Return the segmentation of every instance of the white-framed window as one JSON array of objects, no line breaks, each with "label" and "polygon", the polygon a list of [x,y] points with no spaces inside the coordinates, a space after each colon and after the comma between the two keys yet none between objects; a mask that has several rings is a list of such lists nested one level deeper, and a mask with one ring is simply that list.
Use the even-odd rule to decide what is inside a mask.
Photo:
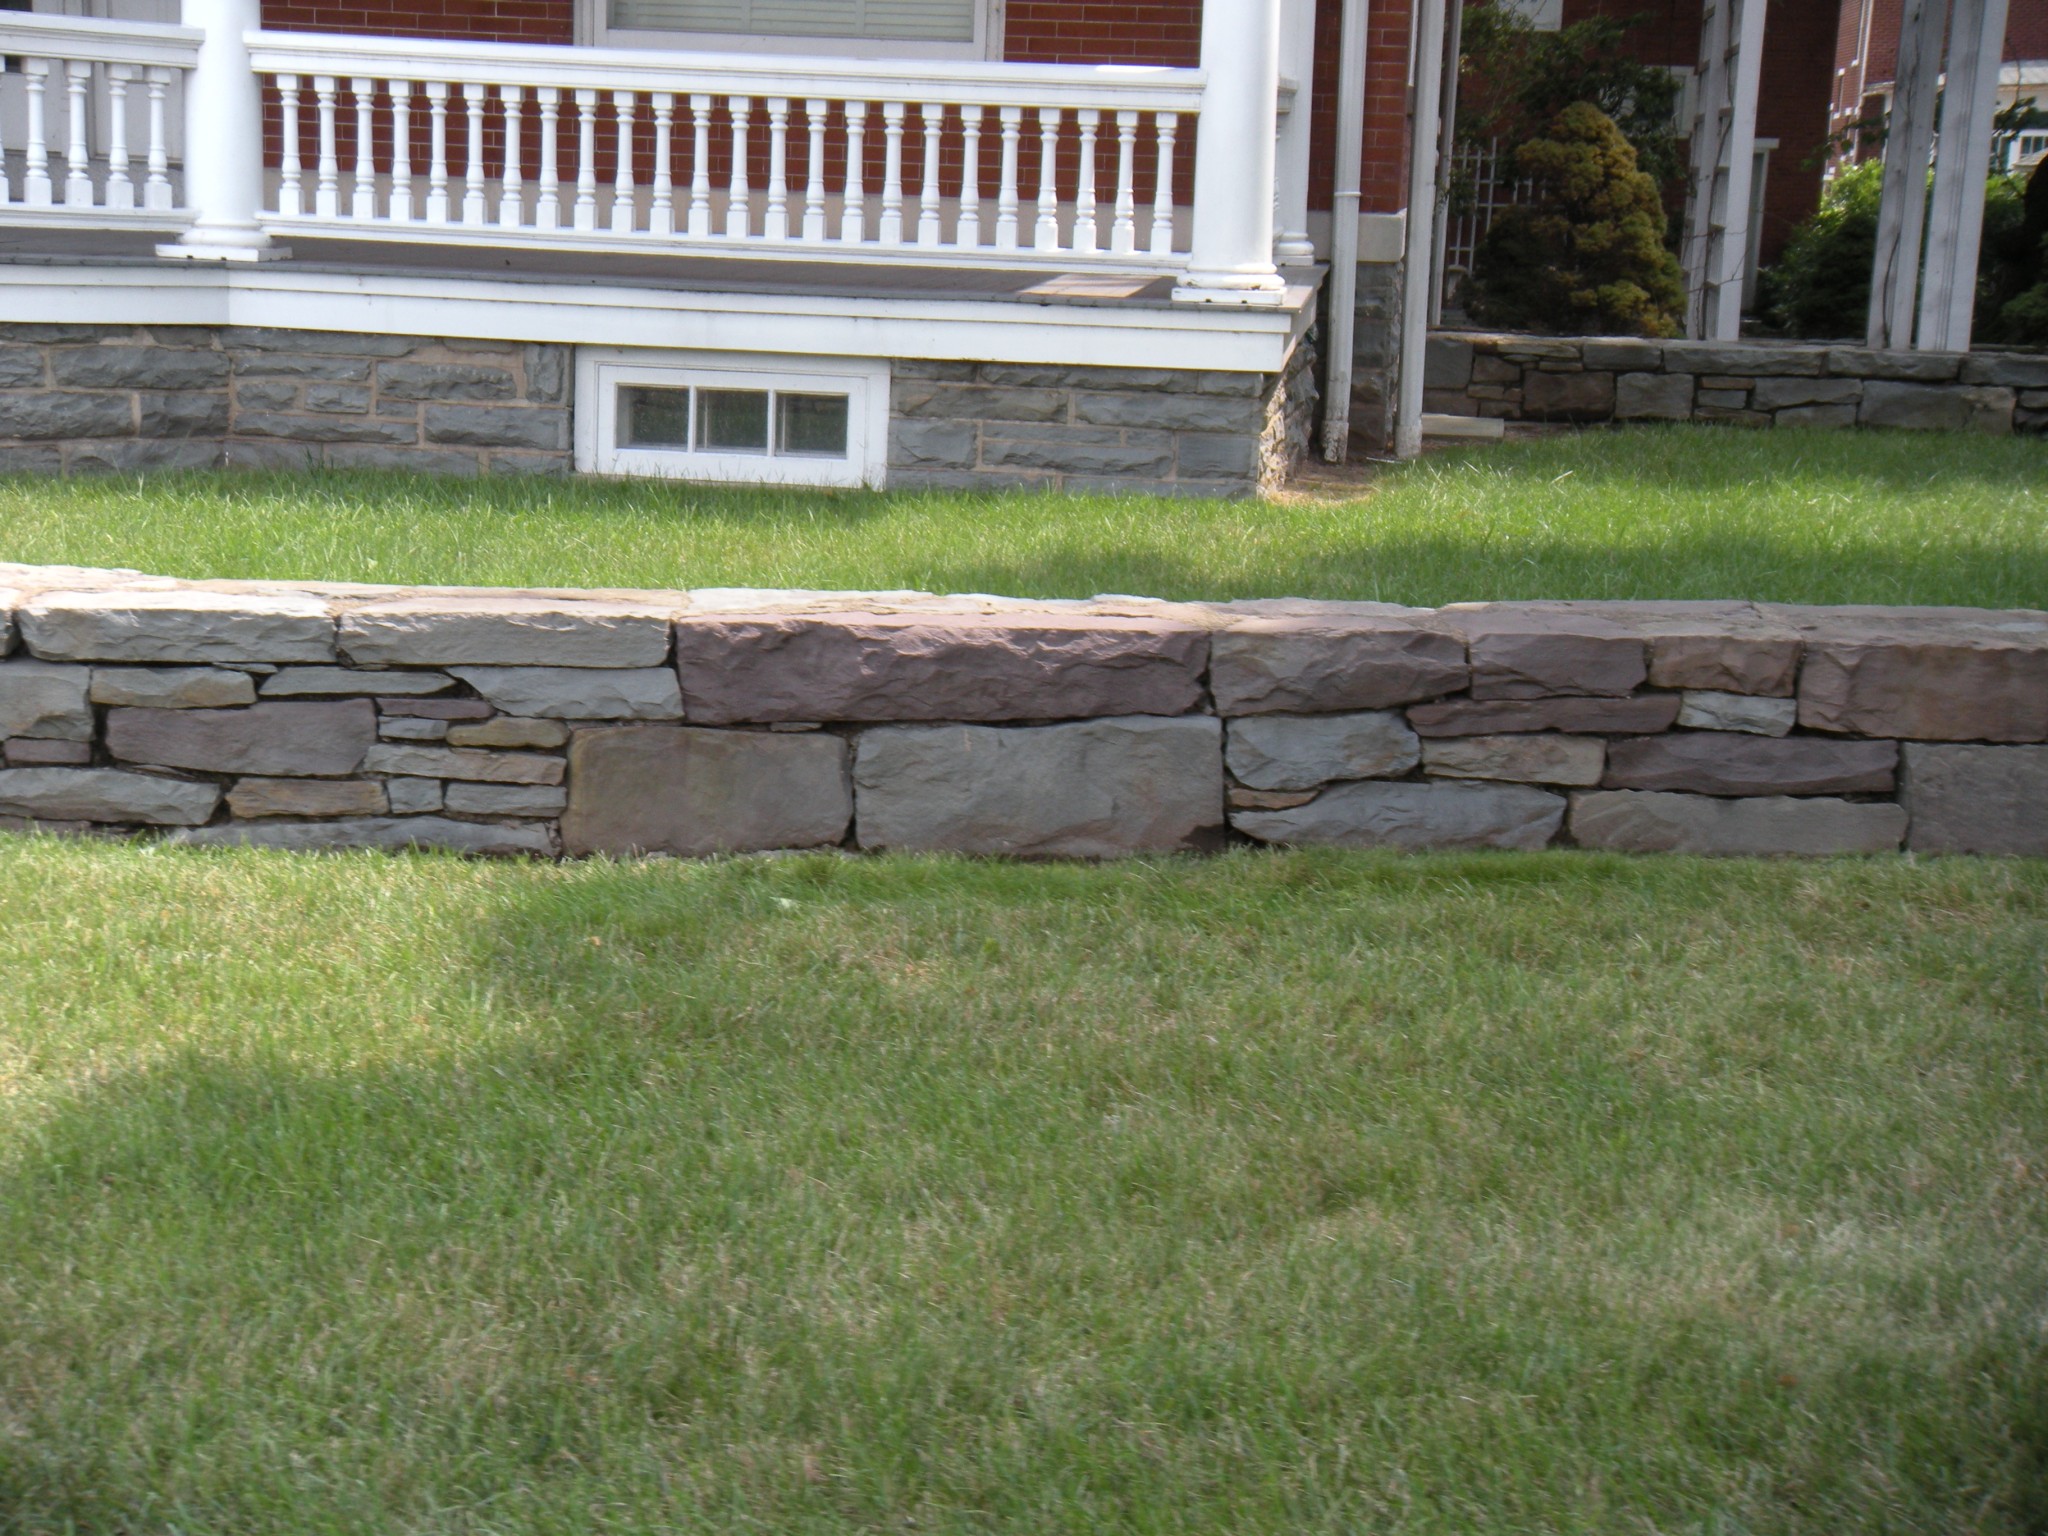
[{"label": "white-framed window", "polygon": [[889,367],[885,361],[580,348],[576,368],[575,428],[577,469],[587,472],[746,484],[880,487],[886,466]]},{"label": "white-framed window", "polygon": [[876,59],[915,58],[1001,58],[1003,41],[1003,0],[576,0],[576,39],[582,43],[608,47],[807,54]]}]

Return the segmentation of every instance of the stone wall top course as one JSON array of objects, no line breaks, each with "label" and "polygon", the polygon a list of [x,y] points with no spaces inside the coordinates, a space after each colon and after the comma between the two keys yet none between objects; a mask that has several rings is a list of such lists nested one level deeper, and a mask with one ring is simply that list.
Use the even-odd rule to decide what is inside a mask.
[{"label": "stone wall top course", "polygon": [[677,610],[665,602],[633,602],[535,596],[417,595],[351,607],[340,616],[339,644],[342,655],[356,664],[446,666],[456,664],[623,668],[659,666],[668,656],[669,626]]},{"label": "stone wall top course", "polygon": [[181,663],[332,661],[335,651],[335,626],[324,600],[285,589],[264,593],[225,594],[183,587],[166,590],[127,588],[108,591],[46,591],[31,598],[16,614],[23,641],[33,655],[49,660]]}]

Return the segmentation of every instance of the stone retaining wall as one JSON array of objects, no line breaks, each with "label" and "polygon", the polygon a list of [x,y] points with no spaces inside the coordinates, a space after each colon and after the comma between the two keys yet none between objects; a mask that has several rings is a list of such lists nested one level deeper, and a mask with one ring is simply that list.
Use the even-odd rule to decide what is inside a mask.
[{"label": "stone retaining wall", "polygon": [[999,489],[1013,488],[1235,496],[1279,487],[1307,450],[1316,399],[1313,345],[1302,342],[1279,375],[1167,369],[908,361],[893,364],[888,484],[893,488]]},{"label": "stone retaining wall", "polygon": [[1460,605],[1438,610],[1284,600],[1203,605],[1124,599],[1042,603],[901,593],[563,592],[199,583],[68,568],[0,567],[0,814],[16,826],[160,832],[174,841],[308,848],[421,846],[500,854],[675,854],[827,847],[1086,857],[1253,842],[1409,849],[1578,847],[1733,854],[1921,852],[2048,853],[2048,613],[1798,608],[1706,603]]},{"label": "stone retaining wall", "polygon": [[151,327],[9,324],[0,327],[0,473],[214,468],[389,468],[440,473],[563,471],[570,464],[569,347],[237,327]]},{"label": "stone retaining wall", "polygon": [[1425,377],[1425,411],[1530,422],[1697,421],[1757,426],[1880,427],[2048,433],[2048,356],[2017,353],[1885,352],[1849,346],[1759,341],[1718,343],[1442,332],[1430,338]]}]

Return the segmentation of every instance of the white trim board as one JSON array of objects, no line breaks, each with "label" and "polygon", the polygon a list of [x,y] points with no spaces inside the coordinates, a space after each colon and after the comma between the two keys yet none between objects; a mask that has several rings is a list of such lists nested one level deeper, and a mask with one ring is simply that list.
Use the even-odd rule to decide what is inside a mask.
[{"label": "white trim board", "polygon": [[1313,290],[1292,288],[1283,307],[1092,305],[1003,301],[675,291],[580,283],[306,271],[285,265],[235,266],[226,263],[172,267],[0,265],[0,312],[50,323],[238,326],[818,357],[885,358],[1277,372],[1314,313]]}]

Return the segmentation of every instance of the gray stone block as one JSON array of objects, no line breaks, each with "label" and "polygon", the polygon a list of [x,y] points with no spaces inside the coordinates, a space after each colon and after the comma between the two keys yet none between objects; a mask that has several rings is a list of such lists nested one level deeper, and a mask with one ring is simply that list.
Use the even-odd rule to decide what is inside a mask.
[{"label": "gray stone block", "polygon": [[228,327],[221,334],[222,344],[232,350],[336,355],[366,358],[388,358],[408,355],[422,344],[421,337],[381,336],[352,332],[333,332],[247,327]]},{"label": "gray stone block", "polygon": [[326,449],[326,464],[335,469],[391,471],[415,474],[472,476],[479,473],[480,456],[475,451],[443,450],[358,444],[335,444]]},{"label": "gray stone block", "polygon": [[1077,392],[1074,397],[1075,421],[1099,425],[1155,429],[1258,433],[1265,423],[1262,404],[1254,398],[1146,393]]},{"label": "gray stone block", "polygon": [[[1749,394],[1746,388],[1703,387],[1698,390],[1695,399],[1696,409],[1703,419],[1725,419],[1727,413],[1745,413],[1749,402]],[[1724,413],[1717,418],[1708,413]]]},{"label": "gray stone block", "polygon": [[288,354],[242,354],[233,357],[234,372],[236,379],[266,377],[314,379],[342,381],[361,381],[370,378],[371,364],[364,359],[332,356],[300,356]]},{"label": "gray stone block", "polygon": [[498,448],[480,455],[485,473],[498,476],[567,474],[573,470],[573,458],[567,451],[532,451]]},{"label": "gray stone block", "polygon": [[1233,481],[1257,476],[1259,465],[1259,443],[1249,434],[1222,434],[1183,432],[1176,436],[1175,473],[1181,479],[1219,479]]},{"label": "gray stone block", "polygon": [[1228,716],[1377,709],[1439,697],[1466,687],[1470,678],[1462,640],[1395,617],[1318,618],[1277,616],[1241,619],[1211,637],[1210,684],[1218,713]]},{"label": "gray stone block", "polygon": [[324,450],[321,446],[277,441],[236,441],[231,438],[222,448],[222,462],[226,467],[252,471],[296,471],[320,468],[324,462]]},{"label": "gray stone block", "polygon": [[1474,362],[1474,350],[1471,342],[1454,336],[1430,336],[1426,345],[1424,371],[1425,388],[1462,389],[1472,381]]},{"label": "gray stone block", "polygon": [[676,720],[684,715],[676,671],[667,667],[620,669],[526,667],[455,667],[453,672],[495,707],[515,716],[587,720]]},{"label": "gray stone block", "polygon": [[1671,341],[1664,344],[1663,353],[1665,370],[1676,372],[1741,375],[1745,377],[1819,375],[1827,368],[1828,351],[1822,347],[1770,342],[1746,343],[1694,342]]},{"label": "gray stone block", "polygon": [[482,365],[407,361],[380,362],[375,370],[379,396],[385,400],[422,401],[503,401],[517,397],[517,381],[509,369]]},{"label": "gray stone block", "polygon": [[0,437],[43,441],[64,439],[130,436],[135,431],[135,411],[130,395],[44,391],[22,391],[0,396]]},{"label": "gray stone block", "polygon": [[[260,686],[263,697],[377,695],[394,696],[442,693],[454,686],[454,677],[437,671],[377,671],[330,667],[286,667],[265,678]],[[142,702],[135,699],[104,702]]]},{"label": "gray stone block", "polygon": [[1072,440],[1068,437],[1021,439],[1001,438],[990,432],[982,443],[982,464],[994,468],[1028,468],[1092,475],[1131,475],[1162,478],[1172,473],[1173,453],[1170,437],[1162,445],[1140,446]]},{"label": "gray stone block", "polygon": [[525,817],[553,817],[561,814],[567,803],[567,791],[560,786],[483,784],[457,781],[448,785],[445,794],[445,808],[450,814]]},{"label": "gray stone block", "polygon": [[209,772],[277,776],[335,776],[356,772],[376,738],[376,715],[369,700],[361,699],[336,702],[266,702],[239,709],[167,709],[115,707],[106,714],[105,742],[111,756],[125,762]]},{"label": "gray stone block", "polygon": [[1521,414],[1525,419],[1541,421],[1591,422],[1609,419],[1614,415],[1616,403],[1616,382],[1613,374],[1604,372],[1550,373],[1532,371],[1525,375],[1522,391]]},{"label": "gray stone block", "polygon": [[101,667],[92,670],[90,689],[91,702],[102,705],[176,709],[199,708],[228,708],[255,702],[256,684],[246,671],[208,667],[175,667],[149,668]]},{"label": "gray stone block", "polygon": [[90,763],[92,756],[92,744],[84,740],[51,740],[27,738],[13,738],[4,742],[4,761],[10,767],[43,766],[80,766]]},{"label": "gray stone block", "polygon": [[896,382],[892,390],[892,407],[896,416],[960,420],[1065,421],[1069,411],[1069,394],[1060,390],[905,380]]},{"label": "gray stone block", "polygon": [[51,376],[57,385],[73,388],[143,389],[181,391],[217,387],[225,383],[230,373],[230,360],[223,352],[152,346],[98,346],[54,349],[50,355]]},{"label": "gray stone block", "polygon": [[1943,386],[1875,380],[1866,384],[1858,418],[1861,425],[1922,430],[1976,430],[1998,433],[2010,430],[2014,402],[2011,390],[1994,387]]},{"label": "gray stone block", "polygon": [[1591,787],[1599,783],[1604,765],[1605,743],[1599,738],[1542,733],[1515,735],[1485,735],[1432,739],[1422,747],[1422,764],[1425,774],[1436,777]]},{"label": "gray stone block", "polygon": [[1661,372],[1663,364],[1663,346],[1658,341],[1631,339],[1589,339],[1580,346],[1580,357],[1586,369],[1625,372]]},{"label": "gray stone block", "polygon": [[39,348],[24,346],[0,346],[0,388],[38,387],[46,383],[44,356]]},{"label": "gray stone block", "polygon": [[230,414],[226,391],[159,394],[143,393],[137,394],[138,434],[146,438],[187,438],[219,435],[228,431]]},{"label": "gray stone block", "polygon": [[542,449],[565,451],[569,445],[567,411],[551,407],[429,405],[424,408],[423,417],[426,440],[435,443]]},{"label": "gray stone block", "polygon": [[522,351],[526,384],[526,398],[535,403],[552,404],[567,403],[568,395],[570,349],[565,346],[550,344],[534,344],[524,347]]},{"label": "gray stone block", "polygon": [[328,416],[250,411],[237,412],[232,429],[237,436],[282,439],[297,443],[364,443],[407,444],[417,441],[417,430],[411,422],[363,419],[339,419]]},{"label": "gray stone block", "polygon": [[287,380],[260,380],[236,385],[234,395],[236,405],[243,410],[270,412],[289,409],[297,404],[300,385]]},{"label": "gray stone block", "polygon": [[173,842],[215,846],[247,846],[306,851],[349,849],[405,850],[420,849],[498,856],[526,855],[548,857],[556,851],[553,836],[545,824],[457,821],[435,816],[367,817],[327,821],[268,820],[230,823],[172,835]]},{"label": "gray stone block", "polygon": [[1624,373],[1616,380],[1614,414],[1618,420],[1684,420],[1690,417],[1693,405],[1693,379],[1690,374]]},{"label": "gray stone block", "polygon": [[1862,399],[1863,385],[1857,378],[1765,378],[1756,382],[1750,403],[1759,410],[1777,410],[1787,407],[1830,404],[1855,404]]},{"label": "gray stone block", "polygon": [[1888,852],[1897,849],[1906,829],[1906,811],[1890,802],[1861,803],[1825,798],[1725,799],[1702,795],[1623,790],[1587,792],[1573,795],[1569,830],[1581,848],[1640,853],[1662,852],[1720,856],[1827,855]]},{"label": "gray stone block", "polygon": [[[17,474],[60,474],[63,467],[63,451],[56,447],[28,447],[0,445],[0,473]],[[0,397],[0,425],[4,425],[6,417],[6,401]]]},{"label": "gray stone block", "polygon": [[344,613],[339,623],[339,644],[344,657],[358,665],[450,667],[454,665],[654,668],[667,659],[671,604],[649,593],[649,601],[549,597],[541,594],[507,596],[448,594],[405,597],[363,603]]},{"label": "gray stone block", "polygon": [[1710,690],[1694,690],[1683,693],[1677,721],[1678,726],[1692,729],[1740,732],[1775,737],[1785,736],[1796,722],[1797,704],[1792,698],[1764,697]]},{"label": "gray stone block", "polygon": [[2048,356],[2007,353],[1972,353],[1961,358],[1959,377],[1964,385],[1983,385],[2033,389],[2048,388]]},{"label": "gray stone block", "polygon": [[321,382],[312,382],[305,385],[302,394],[303,408],[309,411],[342,414],[365,414],[370,410],[371,392],[367,386]]},{"label": "gray stone block", "polygon": [[1700,731],[1618,740],[1610,745],[1604,784],[1609,788],[1681,791],[1723,796],[1762,796],[1844,793],[1889,793],[1894,789],[1899,752],[1897,742],[1836,740],[1814,737],[1774,739],[1738,732]]},{"label": "gray stone block", "polygon": [[391,812],[398,814],[413,814],[439,811],[443,804],[443,787],[441,781],[427,778],[393,777],[383,781]]},{"label": "gray stone block", "polygon": [[94,732],[94,715],[89,703],[90,669],[27,658],[16,658],[0,663],[0,736],[90,741]]},{"label": "gray stone block", "polygon": [[1397,710],[1304,716],[1264,715],[1233,719],[1226,729],[1225,761],[1236,781],[1250,788],[1270,790],[1307,790],[1331,781],[1397,777],[1413,769],[1421,758],[1420,743]]},{"label": "gray stone block", "polygon": [[569,802],[561,823],[564,846],[569,853],[670,853],[683,856],[833,845],[844,839],[853,813],[846,741],[828,734],[708,730],[667,726],[629,726],[578,732],[572,742]]},{"label": "gray stone block", "polygon": [[378,737],[383,740],[410,741],[441,741],[447,736],[451,724],[444,720],[401,716],[380,719],[378,726]]},{"label": "gray stone block", "polygon": [[977,423],[951,420],[912,421],[896,419],[890,423],[890,466],[919,467],[925,466],[970,467],[977,461],[979,430]]},{"label": "gray stone block", "polygon": [[1856,378],[1930,382],[1946,382],[1957,378],[1961,355],[1953,353],[1905,351],[1876,351],[1860,348],[1830,348],[1826,355],[1828,373]]},{"label": "gray stone block", "polygon": [[1415,706],[1407,711],[1410,725],[1424,738],[1549,731],[1593,734],[1644,734],[1664,731],[1674,723],[1681,702],[1679,694],[1669,693],[1622,698],[1556,698],[1527,701],[1480,702],[1463,699]]},{"label": "gray stone block", "polygon": [[187,589],[166,591],[48,592],[39,595],[16,615],[24,642],[35,655],[54,660],[155,663],[332,662],[334,655],[334,625],[321,598],[299,594],[219,593]]},{"label": "gray stone block", "polygon": [[530,753],[477,750],[378,742],[368,748],[361,765],[365,772],[391,775],[495,783],[552,785],[562,783],[565,766],[563,758]]},{"label": "gray stone block", "polygon": [[1564,818],[1566,803],[1562,795],[1522,785],[1360,782],[1335,785],[1299,808],[1234,812],[1230,821],[1239,832],[1263,842],[1416,851],[1428,849],[1540,849],[1553,839]]},{"label": "gray stone block", "polygon": [[51,820],[70,820],[113,824],[198,825],[210,819],[221,794],[217,785],[109,768],[42,767],[0,770],[0,814]]},{"label": "gray stone block", "polygon": [[1095,858],[1203,846],[1219,836],[1224,818],[1220,723],[1211,717],[1123,717],[1025,729],[959,725],[878,728],[861,734],[855,758],[856,830],[862,847],[994,855]]},{"label": "gray stone block", "polygon": [[1925,745],[1916,743],[1905,746],[1901,799],[1910,818],[1908,846],[1914,851],[2048,857],[2048,746]]}]

